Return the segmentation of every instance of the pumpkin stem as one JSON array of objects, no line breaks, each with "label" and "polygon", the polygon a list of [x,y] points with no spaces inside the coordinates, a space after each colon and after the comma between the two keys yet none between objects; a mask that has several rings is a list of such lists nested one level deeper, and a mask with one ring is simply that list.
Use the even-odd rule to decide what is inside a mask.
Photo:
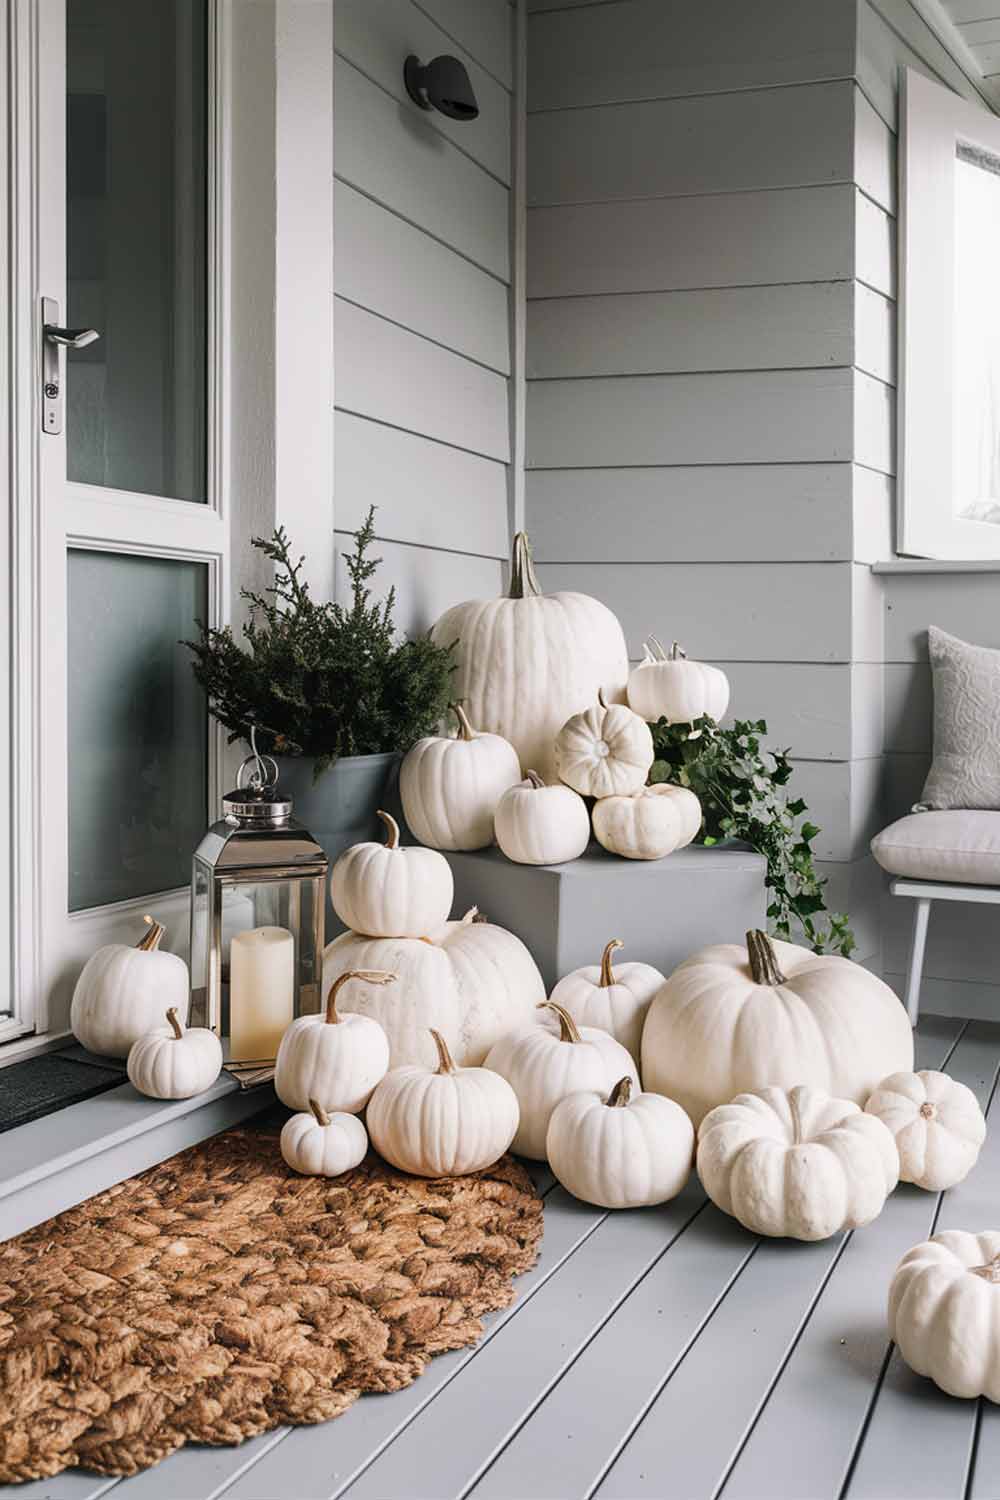
[{"label": "pumpkin stem", "polygon": [[668,659],[667,654],[660,640],[654,635],[650,635],[647,640],[646,644],[646,648],[650,651],[651,659],[658,662],[662,662]]},{"label": "pumpkin stem", "polygon": [[439,1063],[436,1074],[452,1074],[456,1070],[444,1037],[436,1030],[430,1027],[430,1032],[435,1042],[438,1051]]},{"label": "pumpkin stem", "polygon": [[614,951],[623,948],[624,944],[622,939],[614,938],[607,943],[603,952],[600,965],[600,971],[599,988],[605,988],[612,987],[616,983],[612,966],[612,955]]},{"label": "pumpkin stem", "polygon": [[150,952],[157,950],[166,930],[164,926],[156,921],[151,915],[145,914],[142,919],[147,926],[147,930],[136,946],[138,950]]},{"label": "pumpkin stem", "polygon": [[1000,1253],[984,1265],[970,1267],[970,1272],[992,1283],[1000,1283]]},{"label": "pumpkin stem", "polygon": [[687,653],[679,646],[678,642],[674,641],[671,646],[670,657],[670,661],[687,660]]},{"label": "pumpkin stem", "polygon": [[507,598],[516,599],[541,596],[542,591],[534,571],[529,540],[526,532],[520,531],[515,534],[512,547],[510,584]]},{"label": "pumpkin stem", "polygon": [[550,1000],[539,1003],[536,1008],[549,1008],[558,1016],[560,1027],[560,1040],[564,1042],[579,1043],[583,1040],[573,1017],[563,1006],[556,1002]]},{"label": "pumpkin stem", "polygon": [[337,1024],[340,1019],[336,1007],[336,998],[341,988],[350,980],[359,979],[369,983],[382,986],[397,980],[397,974],[389,971],[363,970],[344,971],[331,985],[327,997],[325,1019],[326,1024]]},{"label": "pumpkin stem", "polygon": [[608,1096],[606,1103],[608,1107],[625,1107],[630,1103],[632,1092],[632,1081],[630,1076],[626,1075],[618,1081]]},{"label": "pumpkin stem", "polygon": [[449,705],[458,722],[459,728],[458,739],[467,742],[471,741],[476,737],[467,715],[461,703],[456,702]]},{"label": "pumpkin stem", "polygon": [[775,950],[768,936],[761,929],[747,932],[746,939],[751,975],[755,984],[774,987],[786,984],[786,979],[780,968]]},{"label": "pumpkin stem", "polygon": [[181,1040],[184,1035],[184,1029],[183,1025],[180,1021],[177,1009],[171,1006],[166,1013],[166,1019],[172,1030],[175,1040]]},{"label": "pumpkin stem", "polygon": [[544,789],[546,784],[536,771],[528,769],[525,774],[525,779],[533,789]]},{"label": "pumpkin stem", "polygon": [[310,1098],[308,1102],[311,1111],[315,1118],[318,1125],[325,1127],[330,1124],[330,1115],[315,1099]]},{"label": "pumpkin stem", "polygon": [[398,849],[400,832],[398,824],[392,815],[382,810],[377,810],[377,816],[383,823],[387,830],[386,849],[393,850]]}]

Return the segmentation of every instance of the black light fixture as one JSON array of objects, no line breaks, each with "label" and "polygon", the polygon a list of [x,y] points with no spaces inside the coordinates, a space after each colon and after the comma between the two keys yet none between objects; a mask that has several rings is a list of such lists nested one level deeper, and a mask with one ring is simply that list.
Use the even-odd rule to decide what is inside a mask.
[{"label": "black light fixture", "polygon": [[404,69],[404,81],[409,96],[424,110],[435,109],[451,118],[462,121],[470,121],[478,117],[479,108],[467,70],[461,61],[453,56],[442,54],[423,66],[415,53],[406,58]]}]

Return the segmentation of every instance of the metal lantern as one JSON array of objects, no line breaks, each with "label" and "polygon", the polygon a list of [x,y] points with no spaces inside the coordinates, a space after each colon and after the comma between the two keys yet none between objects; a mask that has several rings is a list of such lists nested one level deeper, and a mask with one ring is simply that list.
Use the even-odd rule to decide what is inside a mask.
[{"label": "metal lantern", "polygon": [[235,789],[223,798],[224,815],[204,836],[193,858],[191,916],[192,1020],[228,1037],[230,1063],[272,1063],[283,1031],[294,1017],[320,1010],[325,889],[328,863],[320,845],[292,816],[292,799],[278,790],[276,762],[255,752],[241,764]]}]

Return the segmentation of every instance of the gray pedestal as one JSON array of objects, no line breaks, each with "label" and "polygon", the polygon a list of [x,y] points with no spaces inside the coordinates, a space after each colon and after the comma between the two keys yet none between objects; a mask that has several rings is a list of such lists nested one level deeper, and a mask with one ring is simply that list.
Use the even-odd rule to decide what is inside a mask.
[{"label": "gray pedestal", "polygon": [[695,950],[710,943],[741,941],[747,929],[765,926],[765,859],[741,845],[711,848],[689,847],[658,861],[628,861],[610,855],[594,844],[580,859],[563,865],[527,866],[511,862],[497,849],[447,855],[455,880],[455,916],[477,904],[489,919],[517,934],[532,952],[548,988],[572,969],[599,961],[604,944],[615,936],[627,945],[620,958],[648,962],[667,974]]}]

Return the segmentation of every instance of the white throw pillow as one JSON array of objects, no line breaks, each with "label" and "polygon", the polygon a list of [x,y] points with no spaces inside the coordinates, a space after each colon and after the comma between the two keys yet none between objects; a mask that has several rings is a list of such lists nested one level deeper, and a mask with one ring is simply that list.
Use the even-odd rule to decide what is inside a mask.
[{"label": "white throw pillow", "polygon": [[934,702],[933,761],[920,802],[932,810],[963,809],[1000,810],[1000,650],[969,644],[931,625],[928,631],[928,646],[933,678]]},{"label": "white throw pillow", "polygon": [[983,885],[1000,885],[1000,813],[979,811],[939,811],[909,815],[892,824],[871,841],[871,850],[878,863],[891,874],[918,880]]}]

